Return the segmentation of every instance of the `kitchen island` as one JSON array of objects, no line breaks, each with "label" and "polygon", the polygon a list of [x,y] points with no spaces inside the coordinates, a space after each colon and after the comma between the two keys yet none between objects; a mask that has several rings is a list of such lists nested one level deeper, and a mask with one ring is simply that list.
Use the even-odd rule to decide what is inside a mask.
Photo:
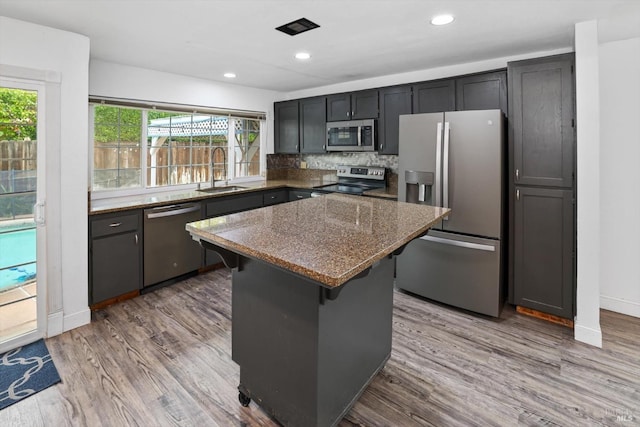
[{"label": "kitchen island", "polygon": [[246,406],[252,399],[284,425],[305,426],[331,426],[339,422],[390,356],[391,343],[394,269],[393,257],[409,242],[420,236],[447,214],[448,209],[355,196],[331,194],[224,216],[187,224],[187,231],[205,247],[219,253],[228,267],[232,268],[232,358],[240,367],[239,401]]}]

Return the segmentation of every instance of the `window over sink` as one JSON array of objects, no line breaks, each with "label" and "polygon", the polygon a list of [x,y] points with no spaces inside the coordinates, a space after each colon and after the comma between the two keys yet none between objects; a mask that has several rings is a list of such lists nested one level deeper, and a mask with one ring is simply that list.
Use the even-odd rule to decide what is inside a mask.
[{"label": "window over sink", "polygon": [[155,105],[90,99],[90,134],[93,157],[91,175],[93,192],[106,195],[134,194],[154,189],[193,185],[200,183],[207,184],[215,180],[232,180],[240,178],[260,177],[264,169],[264,149],[266,138],[262,131],[265,121],[265,113],[207,109],[200,107],[192,107],[164,105],[160,108]]}]

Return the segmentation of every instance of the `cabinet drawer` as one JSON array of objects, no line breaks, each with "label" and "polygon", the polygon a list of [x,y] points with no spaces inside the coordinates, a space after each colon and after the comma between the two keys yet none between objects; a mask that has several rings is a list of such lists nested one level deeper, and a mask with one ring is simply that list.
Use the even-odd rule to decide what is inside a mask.
[{"label": "cabinet drawer", "polygon": [[263,202],[264,206],[267,206],[285,202],[288,201],[288,190],[280,190],[278,191],[268,192],[264,193],[263,198]]},{"label": "cabinet drawer", "polygon": [[129,231],[134,231],[138,229],[140,224],[140,213],[132,213],[126,215],[110,216],[105,218],[101,217],[91,220],[91,238],[99,237],[107,235],[117,234]]},{"label": "cabinet drawer", "polygon": [[257,194],[244,195],[240,196],[215,199],[206,203],[206,218],[213,217],[261,207],[263,203],[262,193],[255,193]]},{"label": "cabinet drawer", "polygon": [[289,201],[293,201],[311,197],[311,190],[289,190]]}]

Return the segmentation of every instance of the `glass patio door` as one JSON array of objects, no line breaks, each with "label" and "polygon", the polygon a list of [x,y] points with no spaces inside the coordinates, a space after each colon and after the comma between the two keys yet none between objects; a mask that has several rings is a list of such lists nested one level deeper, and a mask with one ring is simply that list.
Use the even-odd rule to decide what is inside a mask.
[{"label": "glass patio door", "polygon": [[44,86],[36,82],[0,78],[0,353],[43,337],[46,326],[45,271],[45,253],[44,190],[44,128]]}]

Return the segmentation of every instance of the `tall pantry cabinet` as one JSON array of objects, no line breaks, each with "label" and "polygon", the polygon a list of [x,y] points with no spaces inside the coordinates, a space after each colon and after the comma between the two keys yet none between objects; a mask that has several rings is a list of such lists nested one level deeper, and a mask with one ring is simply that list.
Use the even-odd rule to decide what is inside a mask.
[{"label": "tall pantry cabinet", "polygon": [[575,82],[573,53],[508,63],[509,124],[510,218],[509,242],[512,258],[509,263],[509,302],[515,305],[564,318],[572,319],[575,314],[575,244],[576,239],[575,212],[575,155],[576,149],[575,126]]}]

